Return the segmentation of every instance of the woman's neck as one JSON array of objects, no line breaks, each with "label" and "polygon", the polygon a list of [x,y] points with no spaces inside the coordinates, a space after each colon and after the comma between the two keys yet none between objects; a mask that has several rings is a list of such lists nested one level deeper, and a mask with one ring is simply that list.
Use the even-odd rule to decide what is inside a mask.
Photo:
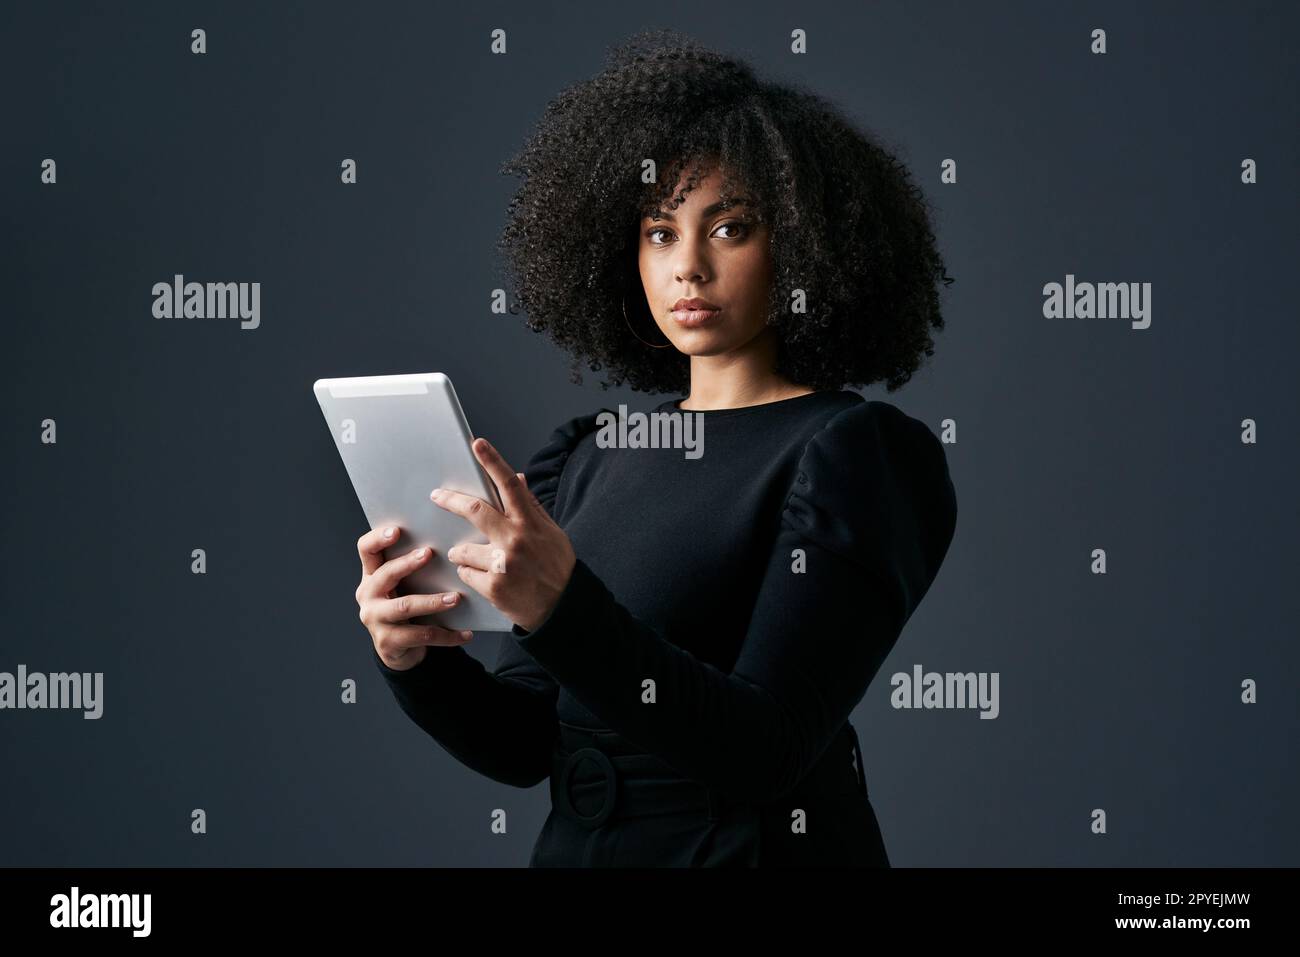
[{"label": "woman's neck", "polygon": [[791,398],[817,391],[804,386],[779,379],[758,383],[741,384],[730,389],[720,383],[705,387],[693,381],[689,395],[677,406],[684,411],[702,411],[748,407]]}]

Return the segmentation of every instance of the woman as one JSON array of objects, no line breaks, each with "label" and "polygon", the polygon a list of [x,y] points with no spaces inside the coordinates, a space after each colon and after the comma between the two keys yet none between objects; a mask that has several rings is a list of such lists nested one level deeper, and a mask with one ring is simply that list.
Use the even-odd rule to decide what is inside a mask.
[{"label": "woman", "polygon": [[517,276],[516,298],[542,332],[580,360],[639,391],[687,394],[653,411],[699,418],[703,453],[617,444],[605,410],[566,421],[519,474],[482,438],[474,449],[502,494],[503,509],[455,491],[433,495],[436,504],[473,522],[489,541],[448,550],[462,580],[515,622],[491,674],[464,650],[461,634],[402,622],[438,610],[443,596],[394,596],[402,579],[431,558],[428,549],[382,563],[382,528],[359,539],[364,574],[357,595],[380,669],[405,712],[462,763],[500,782],[528,788],[550,777],[553,806],[529,861],[534,866],[770,866],[839,865],[889,866],[849,717],[936,575],[955,531],[956,503],[942,445],[927,426],[887,404],[843,389],[884,380],[892,393],[933,349],[929,328],[942,328],[936,286],[946,281],[924,201],[896,160],[812,95],[758,82],[748,68],[668,32],[641,35],[615,50],[604,72],[552,102],[534,139],[504,170],[524,176],[502,243]]}]

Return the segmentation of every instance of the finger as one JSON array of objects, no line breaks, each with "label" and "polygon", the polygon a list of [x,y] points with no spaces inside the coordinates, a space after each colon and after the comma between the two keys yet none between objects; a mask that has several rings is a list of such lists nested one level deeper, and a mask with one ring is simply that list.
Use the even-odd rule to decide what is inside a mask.
[{"label": "finger", "polygon": [[[460,601],[460,593],[455,591],[442,593],[402,595],[391,599],[377,599],[375,606],[375,619],[381,623],[396,624],[404,622],[413,617],[436,614],[457,607]],[[451,597],[452,601],[448,602],[446,597]]]},{"label": "finger", "polygon": [[371,575],[384,564],[383,549],[396,543],[400,537],[400,529],[396,526],[381,526],[370,530],[358,539],[358,550],[363,569],[363,574]]},{"label": "finger", "polygon": [[385,563],[381,568],[371,575],[371,583],[370,588],[373,594],[383,596],[394,590],[400,581],[428,562],[434,552],[429,546],[420,546]]},{"label": "finger", "polygon": [[513,469],[495,447],[485,439],[479,438],[472,443],[476,456],[493,480],[501,497],[505,515],[510,516],[522,513],[527,504],[526,487],[519,480]]},{"label": "finger", "polygon": [[505,573],[504,549],[492,544],[470,543],[461,543],[447,551],[447,560],[458,565],[465,565],[485,571]]},{"label": "finger", "polygon": [[459,576],[467,585],[486,598],[487,589],[493,584],[495,576],[490,572],[467,565],[459,565],[456,570]]},{"label": "finger", "polygon": [[493,541],[501,537],[507,524],[505,516],[484,499],[448,489],[434,489],[429,498],[437,505],[466,519],[488,538]]},{"label": "finger", "polygon": [[386,630],[383,636],[377,643],[376,649],[383,657],[398,659],[409,650],[422,645],[435,646],[457,646],[466,644],[472,638],[473,632],[446,629],[437,626],[399,625]]},{"label": "finger", "polygon": [[528,486],[526,477],[524,472],[515,473],[520,481],[525,494],[532,505],[540,509],[544,509],[540,501]]}]

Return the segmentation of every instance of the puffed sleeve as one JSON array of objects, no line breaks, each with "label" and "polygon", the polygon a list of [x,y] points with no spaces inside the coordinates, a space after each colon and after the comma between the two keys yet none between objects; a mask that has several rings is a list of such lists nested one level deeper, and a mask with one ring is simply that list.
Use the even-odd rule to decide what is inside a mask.
[{"label": "puffed sleeve", "polygon": [[[813,766],[860,700],[937,574],[955,532],[956,499],[942,444],[926,425],[885,402],[863,402],[834,415],[805,445],[786,496],[780,524],[742,649],[730,674],[698,660],[631,614],[580,558],[554,610],[534,632],[513,628],[513,638],[575,698],[611,728],[690,777],[741,801],[764,803],[790,792]],[[644,680],[656,681],[656,701],[642,703]]]},{"label": "puffed sleeve", "polygon": [[[499,644],[496,663],[491,673],[461,646],[429,646],[422,663],[404,672],[388,668],[371,645],[371,657],[405,714],[462,764],[499,782],[529,788],[549,776],[551,769],[551,750],[558,731],[556,708],[558,685],[512,638],[504,637]],[[571,419],[554,430],[546,443],[532,457],[523,470],[529,487],[552,515],[560,477],[570,453],[585,434],[595,430],[598,413]]]},{"label": "puffed sleeve", "polygon": [[596,430],[599,416],[608,410],[603,409],[597,412],[575,417],[563,423],[553,431],[548,441],[536,452],[523,471],[529,488],[551,516],[555,518],[554,508],[561,475],[570,455],[584,436]]}]

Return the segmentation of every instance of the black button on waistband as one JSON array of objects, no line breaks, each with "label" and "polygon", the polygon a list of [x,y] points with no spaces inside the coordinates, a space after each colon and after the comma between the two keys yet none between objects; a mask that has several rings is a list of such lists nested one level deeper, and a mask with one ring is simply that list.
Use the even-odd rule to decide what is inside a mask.
[{"label": "black button on waistband", "polygon": [[[552,778],[553,789],[552,800],[565,816],[591,830],[600,827],[613,812],[617,793],[617,772],[610,760],[604,753],[594,748],[581,748],[568,755],[558,772]],[[604,800],[599,811],[592,815],[581,815],[573,805],[570,788],[572,777],[577,767],[583,761],[593,761],[604,775]]]}]

